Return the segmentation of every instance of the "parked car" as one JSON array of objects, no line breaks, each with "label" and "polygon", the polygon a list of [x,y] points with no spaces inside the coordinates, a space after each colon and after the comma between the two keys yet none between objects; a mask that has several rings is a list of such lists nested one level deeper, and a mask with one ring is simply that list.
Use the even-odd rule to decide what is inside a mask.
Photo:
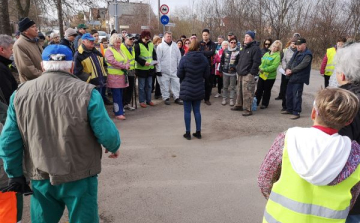
[{"label": "parked car", "polygon": [[103,38],[107,38],[107,33],[103,31],[98,31],[99,37],[99,41],[100,43]]}]

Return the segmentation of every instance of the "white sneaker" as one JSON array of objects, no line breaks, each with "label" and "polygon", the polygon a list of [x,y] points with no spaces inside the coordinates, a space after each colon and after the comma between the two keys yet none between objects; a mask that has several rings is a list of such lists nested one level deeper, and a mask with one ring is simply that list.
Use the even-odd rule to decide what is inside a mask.
[{"label": "white sneaker", "polygon": [[213,97],[218,98],[222,95],[218,93]]},{"label": "white sneaker", "polygon": [[130,106],[129,104],[127,105],[125,105],[124,108],[126,110],[130,110],[131,111],[135,110],[135,108]]},{"label": "white sneaker", "polygon": [[223,98],[222,103],[222,105],[226,105],[227,103],[226,98]]},{"label": "white sneaker", "polygon": [[230,99],[229,105],[232,106],[234,106],[235,102],[234,104],[234,99]]}]

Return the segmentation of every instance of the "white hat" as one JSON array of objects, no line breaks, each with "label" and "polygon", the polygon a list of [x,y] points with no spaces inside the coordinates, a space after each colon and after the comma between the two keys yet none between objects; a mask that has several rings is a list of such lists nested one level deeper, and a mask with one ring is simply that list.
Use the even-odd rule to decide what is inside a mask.
[{"label": "white hat", "polygon": [[54,32],[52,34],[51,32],[50,38],[52,39],[60,36],[58,35],[60,34],[58,34]]}]

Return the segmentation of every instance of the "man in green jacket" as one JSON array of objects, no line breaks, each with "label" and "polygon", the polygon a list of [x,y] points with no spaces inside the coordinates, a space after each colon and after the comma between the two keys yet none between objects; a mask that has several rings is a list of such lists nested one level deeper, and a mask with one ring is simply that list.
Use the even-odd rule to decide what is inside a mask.
[{"label": "man in green jacket", "polygon": [[97,176],[101,170],[101,162],[102,150],[101,145],[111,152],[110,158],[117,158],[119,154],[120,138],[118,130],[108,115],[99,92],[95,90],[95,86],[82,81],[69,72],[73,69],[72,52],[68,47],[61,45],[49,45],[42,54],[42,66],[45,71],[39,78],[27,82],[19,87],[17,91],[11,96],[7,119],[0,140],[0,156],[4,162],[5,170],[9,178],[9,186],[2,191],[13,191],[26,194],[31,192],[23,174],[22,162],[24,157],[25,168],[31,180],[33,195],[31,199],[31,222],[35,223],[52,222],[59,222],[66,205],[69,212],[70,222],[99,222],[97,200],[97,187],[98,183]]}]

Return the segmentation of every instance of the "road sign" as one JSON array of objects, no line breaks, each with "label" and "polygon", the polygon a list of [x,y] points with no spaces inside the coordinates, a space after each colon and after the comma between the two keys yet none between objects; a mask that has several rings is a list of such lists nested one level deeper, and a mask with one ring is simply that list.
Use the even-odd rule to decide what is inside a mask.
[{"label": "road sign", "polygon": [[168,24],[169,22],[169,17],[166,15],[162,15],[160,19],[160,22],[164,25]]},{"label": "road sign", "polygon": [[168,14],[169,12],[169,6],[165,4],[164,4],[162,5],[161,5],[160,9],[160,13],[164,15]]},{"label": "road sign", "polygon": [[174,23],[169,23],[166,25],[165,26],[171,27],[175,27],[177,25]]}]

